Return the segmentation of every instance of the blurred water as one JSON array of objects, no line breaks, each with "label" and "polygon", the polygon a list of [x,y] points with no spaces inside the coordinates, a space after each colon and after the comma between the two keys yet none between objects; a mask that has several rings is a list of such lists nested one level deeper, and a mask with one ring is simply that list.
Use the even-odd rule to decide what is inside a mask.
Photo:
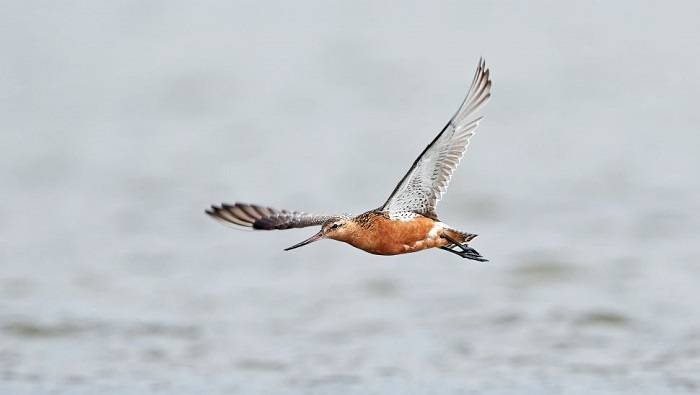
[{"label": "blurred water", "polygon": [[[696,393],[700,391],[699,229],[700,114],[696,108],[700,84],[698,3],[597,3],[593,4],[456,2],[415,4],[298,2],[260,5],[249,2],[4,2],[0,22],[0,128],[0,394],[86,393],[474,394]],[[286,254],[281,249],[312,234],[309,230],[270,233],[236,232],[217,225],[202,214],[208,204],[239,200],[318,212],[360,212],[381,204],[408,166],[458,106],[482,54],[493,71],[494,93],[483,123],[439,210],[449,224],[481,235],[474,246],[492,262],[474,265],[438,250],[398,257],[375,257],[336,243],[324,242]]]}]

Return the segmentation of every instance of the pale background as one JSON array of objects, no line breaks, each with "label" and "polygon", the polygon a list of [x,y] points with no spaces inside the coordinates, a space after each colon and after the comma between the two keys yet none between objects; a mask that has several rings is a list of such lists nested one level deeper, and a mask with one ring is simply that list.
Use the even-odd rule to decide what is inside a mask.
[{"label": "pale background", "polygon": [[[532,394],[697,393],[700,389],[700,129],[699,2],[619,2],[495,2],[401,3],[113,1],[107,2],[2,1],[0,27],[0,394]],[[413,160],[452,115],[465,94],[480,55],[492,69],[493,99],[485,109],[486,118],[439,209],[443,221],[481,236],[472,244],[492,262],[477,264],[438,250],[397,257],[377,257],[328,240],[290,253],[281,249],[312,235],[312,229],[267,233],[237,232],[214,223],[202,213],[212,203],[240,200],[316,212],[360,212],[380,205]]]}]

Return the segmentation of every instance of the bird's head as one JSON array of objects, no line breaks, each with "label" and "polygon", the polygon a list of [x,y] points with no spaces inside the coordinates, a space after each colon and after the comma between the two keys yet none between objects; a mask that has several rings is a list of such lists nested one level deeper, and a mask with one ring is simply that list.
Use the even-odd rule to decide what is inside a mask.
[{"label": "bird's head", "polygon": [[285,249],[287,251],[300,247],[325,238],[344,241],[352,231],[352,219],[347,216],[337,218],[327,221],[323,224],[321,229],[318,233],[303,241]]}]

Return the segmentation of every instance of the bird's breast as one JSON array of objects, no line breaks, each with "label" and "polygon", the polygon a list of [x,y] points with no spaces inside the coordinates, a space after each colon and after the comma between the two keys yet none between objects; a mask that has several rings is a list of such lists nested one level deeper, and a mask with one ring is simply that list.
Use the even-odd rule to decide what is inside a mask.
[{"label": "bird's breast", "polygon": [[408,221],[393,220],[377,215],[368,226],[364,227],[347,240],[342,240],[356,247],[373,254],[384,255],[393,255],[413,252],[429,248],[445,246],[448,242],[440,236],[445,226],[440,222],[424,217],[418,217]]}]

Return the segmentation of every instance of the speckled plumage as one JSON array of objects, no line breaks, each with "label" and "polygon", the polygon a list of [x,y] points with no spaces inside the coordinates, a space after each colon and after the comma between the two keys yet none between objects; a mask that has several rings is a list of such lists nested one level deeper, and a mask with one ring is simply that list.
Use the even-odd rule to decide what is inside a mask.
[{"label": "speckled plumage", "polygon": [[400,219],[405,219],[407,213],[417,213],[431,218],[438,219],[435,210],[437,203],[445,192],[452,176],[463,156],[469,143],[470,137],[474,135],[476,129],[483,117],[470,118],[490,97],[491,82],[489,78],[489,70],[485,68],[484,60],[480,60],[470,90],[459,109],[442,130],[415,161],[409,170],[396,187],[381,209],[389,213],[391,218]]}]

